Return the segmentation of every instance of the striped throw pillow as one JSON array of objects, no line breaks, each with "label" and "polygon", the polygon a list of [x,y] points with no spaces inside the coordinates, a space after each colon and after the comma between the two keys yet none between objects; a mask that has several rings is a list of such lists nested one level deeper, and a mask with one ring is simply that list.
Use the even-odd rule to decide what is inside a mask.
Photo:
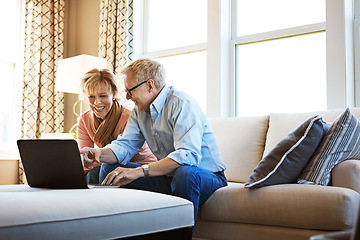
[{"label": "striped throw pillow", "polygon": [[328,185],[330,181],[332,168],[336,165],[348,159],[360,159],[360,121],[352,114],[348,108],[333,122],[328,132],[325,135],[316,151],[298,178],[297,183],[304,184],[311,184]]}]

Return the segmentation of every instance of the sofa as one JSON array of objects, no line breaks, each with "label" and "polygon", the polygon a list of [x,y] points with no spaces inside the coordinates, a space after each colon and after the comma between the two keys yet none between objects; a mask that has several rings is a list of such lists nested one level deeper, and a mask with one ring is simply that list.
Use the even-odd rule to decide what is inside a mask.
[{"label": "sofa", "polygon": [[[299,240],[308,239],[314,235],[350,230],[356,221],[359,203],[360,183],[360,162],[357,153],[359,136],[357,119],[360,115],[360,108],[338,109],[319,112],[295,113],[291,114],[281,113],[273,113],[265,116],[222,118],[213,118],[209,119],[210,124],[214,131],[221,154],[227,167],[225,174],[229,182],[228,186],[219,189],[200,207],[193,234],[193,239],[231,239],[254,240],[264,239],[289,240]],[[297,152],[297,156],[290,159],[290,164],[284,165],[285,160],[297,149],[293,147],[289,148],[278,162],[273,163],[273,168],[264,173],[260,174],[267,160],[275,160],[270,158],[280,144],[286,140],[304,124],[315,118],[318,123],[322,123],[322,127],[317,129],[317,133],[313,134],[318,142],[308,146],[314,148],[311,152]],[[344,158],[340,161],[328,166],[328,180],[320,183],[301,180],[301,176],[309,169],[309,165],[315,163],[316,155],[325,155],[324,145],[330,145],[330,139],[342,139],[342,144],[352,148],[355,153]],[[351,137],[347,138],[349,133],[338,136],[332,130],[335,126],[343,128],[344,123],[340,121],[347,110],[352,116],[352,121],[357,126],[351,126],[357,129],[350,132]],[[308,137],[294,141],[300,146]],[[302,165],[292,165],[296,158]],[[310,132],[312,128],[307,127],[306,131]]]}]

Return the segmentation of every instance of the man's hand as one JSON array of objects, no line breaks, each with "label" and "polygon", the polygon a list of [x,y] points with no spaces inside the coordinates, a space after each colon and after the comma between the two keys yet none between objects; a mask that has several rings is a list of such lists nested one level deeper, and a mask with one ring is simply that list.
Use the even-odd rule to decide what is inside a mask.
[{"label": "man's hand", "polygon": [[[142,167],[132,168],[126,168],[118,167],[107,175],[102,184],[109,185],[125,185],[141,177],[144,177],[144,172]],[[169,158],[166,158],[149,164],[149,172],[150,176],[160,176],[172,173],[179,167],[182,165]]]},{"label": "man's hand", "polygon": [[101,150],[99,149],[84,147],[86,148],[81,149],[80,152],[81,159],[84,167],[90,170],[94,168],[95,166],[99,166],[100,160]]},{"label": "man's hand", "polygon": [[107,175],[102,184],[107,185],[117,185],[122,186],[120,185],[125,185],[139,178],[145,176],[141,167],[133,168],[126,168],[118,167]]}]

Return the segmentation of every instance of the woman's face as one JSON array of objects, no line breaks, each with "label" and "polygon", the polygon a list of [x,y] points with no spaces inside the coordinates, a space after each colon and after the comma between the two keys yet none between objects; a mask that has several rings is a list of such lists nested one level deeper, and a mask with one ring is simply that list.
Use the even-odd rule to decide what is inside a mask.
[{"label": "woman's face", "polygon": [[100,84],[98,88],[93,92],[92,93],[88,93],[88,100],[90,108],[95,115],[99,118],[104,119],[106,115],[110,110],[112,106],[114,94],[110,92],[109,91],[104,84]]}]

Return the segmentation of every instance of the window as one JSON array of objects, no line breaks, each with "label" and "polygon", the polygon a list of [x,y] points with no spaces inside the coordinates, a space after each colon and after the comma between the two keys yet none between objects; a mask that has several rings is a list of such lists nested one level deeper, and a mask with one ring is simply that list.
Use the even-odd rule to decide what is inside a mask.
[{"label": "window", "polygon": [[294,36],[290,38],[282,38],[274,40],[236,46],[236,77],[237,81],[236,104],[238,116],[264,115],[273,112],[302,112],[321,110],[326,110],[326,65],[325,33],[319,33],[300,36]]},{"label": "window", "polygon": [[[2,33],[6,33],[0,40],[0,62],[1,80],[0,99],[2,103],[2,109],[0,113],[0,150],[11,150],[16,148],[16,141],[20,136],[20,132],[21,116],[20,112],[21,104],[21,94],[19,76],[22,73],[20,61],[22,60],[21,53],[21,45],[20,41],[22,37],[20,29],[21,23],[21,9],[22,5],[20,0],[6,1],[8,0],[0,0],[0,4],[4,6],[0,8],[0,30]],[[4,151],[2,155],[4,158]]]},{"label": "window", "polygon": [[236,35],[239,37],[248,35],[268,32],[283,29],[288,29],[296,27],[304,26],[325,21],[325,0],[294,0],[290,1],[286,0],[254,0],[250,1],[246,0],[236,0]]},{"label": "window", "polygon": [[235,63],[236,93],[235,111],[237,116],[263,115],[272,112],[293,112],[326,110],[326,45],[325,20],[325,0],[294,1],[280,0],[258,0],[254,1],[238,0],[233,4],[236,4],[236,25],[234,42],[235,46]]},{"label": "window", "polygon": [[145,52],[148,53],[192,45],[206,42],[207,35],[207,0],[201,0],[194,1],[190,0],[179,1],[157,0],[146,0],[145,3],[144,15],[145,21],[145,33],[144,37],[145,47]]},{"label": "window", "polygon": [[206,69],[207,56],[206,52],[207,30],[207,0],[199,0],[195,1],[191,0],[178,1],[158,0],[147,0],[143,2],[143,13],[142,17],[143,27],[142,35],[143,43],[143,51],[140,53],[141,57],[148,57],[156,59],[164,65],[166,72],[166,76],[167,85],[171,85],[190,94],[199,104],[205,113],[206,111],[207,92]]},{"label": "window", "polygon": [[206,51],[200,51],[198,52],[188,53],[179,55],[164,57],[158,59],[164,66],[166,70],[167,82],[168,85],[171,85],[191,95],[197,102],[205,113],[206,109],[206,91],[207,87],[206,76]]},{"label": "window", "polygon": [[[227,0],[183,1],[178,5],[173,1],[150,0],[141,2],[143,10],[134,8],[134,14],[141,12],[142,30],[134,33],[134,41],[141,36],[141,43],[133,50],[142,52],[137,57],[154,57],[163,62],[168,71],[168,83],[180,88],[186,85],[186,92],[190,91],[195,80],[201,88],[192,94],[202,105],[209,117],[249,116],[266,114],[270,112],[291,112],[314,111],[355,106],[360,106],[360,52],[359,36],[360,29],[359,0],[251,0]],[[160,15],[162,20],[150,20]],[[207,26],[207,39],[204,31]],[[189,67],[197,70],[187,71]],[[354,22],[353,11],[356,17]],[[134,23],[135,28],[139,25]]]}]

